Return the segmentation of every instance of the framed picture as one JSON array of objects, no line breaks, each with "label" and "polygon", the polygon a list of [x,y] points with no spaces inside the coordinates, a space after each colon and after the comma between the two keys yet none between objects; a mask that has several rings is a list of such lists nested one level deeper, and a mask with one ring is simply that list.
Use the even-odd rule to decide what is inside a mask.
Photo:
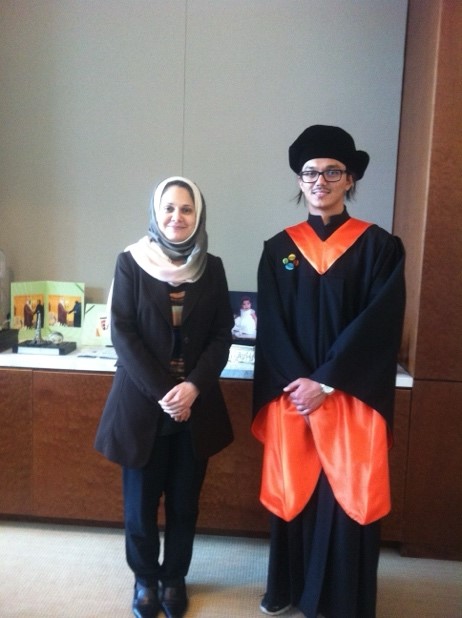
[{"label": "framed picture", "polygon": [[85,318],[81,341],[83,346],[112,346],[110,326],[108,315],[108,308],[106,304],[86,304],[85,309]]},{"label": "framed picture", "polygon": [[234,319],[234,325],[232,329],[233,344],[238,344],[243,345],[254,346],[255,344],[257,329],[257,317],[258,313],[257,306],[257,292],[230,291],[230,300],[233,311]]}]

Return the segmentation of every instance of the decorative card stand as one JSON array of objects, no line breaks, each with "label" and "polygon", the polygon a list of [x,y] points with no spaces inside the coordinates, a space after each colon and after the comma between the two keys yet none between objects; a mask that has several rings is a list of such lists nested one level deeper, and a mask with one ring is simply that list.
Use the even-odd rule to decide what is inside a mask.
[{"label": "decorative card stand", "polygon": [[[83,310],[85,297],[84,293],[85,287],[83,283],[75,282],[32,281],[28,282],[11,282],[11,314],[10,327],[17,330],[19,344],[28,341],[27,347],[36,351],[30,353],[45,353],[38,350],[50,349],[50,353],[59,354],[67,353],[77,346],[66,345],[72,342],[76,344],[80,342],[83,318]],[[39,346],[37,330],[40,330],[40,340],[48,345]],[[56,345],[60,343],[61,347],[57,348],[49,345],[50,343]],[[36,328],[40,318],[40,329]],[[31,337],[35,329],[35,337]]]}]

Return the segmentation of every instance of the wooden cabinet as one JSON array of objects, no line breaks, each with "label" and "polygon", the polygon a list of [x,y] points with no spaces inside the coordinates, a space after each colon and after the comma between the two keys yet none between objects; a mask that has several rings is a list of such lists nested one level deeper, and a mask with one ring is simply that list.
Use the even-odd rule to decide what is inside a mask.
[{"label": "wooden cabinet", "polygon": [[395,397],[393,444],[389,454],[392,508],[391,513],[382,520],[381,535],[383,541],[392,542],[402,542],[405,505],[405,478],[407,466],[409,431],[409,419],[411,400],[411,389],[396,389]]},{"label": "wooden cabinet", "polygon": [[230,532],[246,534],[267,534],[269,530],[269,520],[268,513],[260,503],[259,496],[262,450],[262,446],[250,433],[252,402],[252,382],[247,380],[221,380],[221,386],[230,414],[235,436],[234,442],[219,454],[211,458],[201,498],[201,508],[198,524],[200,528],[229,533]]},{"label": "wooden cabinet", "polygon": [[450,382],[419,380],[414,383],[410,418],[412,429],[409,442],[409,462],[407,468],[405,508],[406,517],[403,525],[402,551],[404,555],[458,560],[462,560],[462,490],[461,475],[462,471],[461,424],[462,382]]},{"label": "wooden cabinet", "polygon": [[32,513],[31,495],[32,491],[33,428],[32,403],[32,374],[31,370],[1,369],[0,374],[0,513],[28,515]]},{"label": "wooden cabinet", "polygon": [[[0,373],[1,402],[0,407],[2,430],[0,437],[0,513],[4,516],[22,516],[72,522],[83,522],[110,525],[122,525],[123,519],[120,467],[104,459],[92,446],[101,411],[111,384],[113,374],[29,369],[2,369]],[[252,381],[225,379],[220,382],[228,405],[235,434],[234,444],[210,459],[209,468],[202,494],[198,526],[200,530],[226,534],[263,535],[268,533],[268,514],[258,501],[260,481],[262,447],[250,434],[252,389]],[[401,541],[407,449],[410,390],[397,389],[396,410],[395,445],[391,453],[391,469],[394,510],[383,522],[382,537],[388,541]]]},{"label": "wooden cabinet", "polygon": [[33,404],[34,418],[33,422],[34,446],[33,469],[34,484],[32,497],[34,514],[40,517],[118,523],[122,522],[122,507],[120,467],[109,462],[94,450],[93,443],[99,417],[112,381],[112,375],[100,375],[76,372],[33,371]]}]

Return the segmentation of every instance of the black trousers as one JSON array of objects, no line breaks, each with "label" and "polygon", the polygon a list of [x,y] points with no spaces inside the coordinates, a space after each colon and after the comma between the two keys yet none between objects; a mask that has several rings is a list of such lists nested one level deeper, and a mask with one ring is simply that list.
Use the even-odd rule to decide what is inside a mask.
[{"label": "black trousers", "polygon": [[[207,466],[207,460],[198,460],[194,457],[190,432],[186,430],[171,435],[157,436],[149,462],[142,468],[123,468],[123,479],[126,555],[128,564],[134,573],[136,581],[146,585],[153,585],[160,581],[167,585],[176,585],[183,581],[188,572],[192,556],[194,538],[199,508],[199,498]],[[163,561],[160,565],[160,541],[157,515],[162,495],[164,497],[165,523]]]}]

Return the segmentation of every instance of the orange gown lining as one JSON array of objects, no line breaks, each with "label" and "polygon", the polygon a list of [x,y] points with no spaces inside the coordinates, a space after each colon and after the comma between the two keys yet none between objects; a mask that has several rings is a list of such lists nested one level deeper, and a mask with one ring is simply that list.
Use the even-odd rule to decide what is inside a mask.
[{"label": "orange gown lining", "polygon": [[268,510],[289,522],[304,509],[314,491],[322,468],[326,475],[338,503],[349,516],[360,524],[368,524],[386,515],[391,507],[388,468],[388,442],[386,421],[379,413],[359,400],[341,391],[337,391],[325,399],[323,404],[306,418],[299,414],[288,395],[284,394],[270,402],[259,411],[252,425],[252,433],[264,446],[260,500]]}]

